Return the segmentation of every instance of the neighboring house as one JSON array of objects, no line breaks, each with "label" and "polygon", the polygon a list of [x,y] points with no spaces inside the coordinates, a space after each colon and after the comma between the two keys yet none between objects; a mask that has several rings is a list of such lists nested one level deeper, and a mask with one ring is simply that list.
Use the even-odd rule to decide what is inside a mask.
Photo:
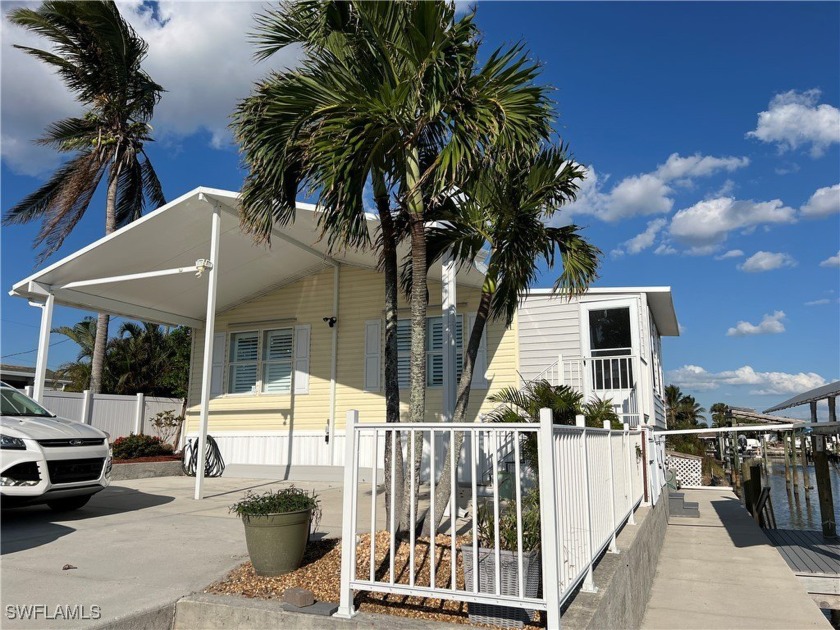
[{"label": "neighboring house", "polygon": [[[7,383],[11,386],[21,390],[34,384],[35,376],[35,367],[0,364],[0,381]],[[51,370],[46,370],[46,388],[62,391],[70,384],[70,380],[57,378],[55,372]]]},{"label": "neighboring house", "polygon": [[[343,465],[343,431],[345,411],[357,408],[362,422],[383,421],[384,284],[374,251],[329,252],[318,235],[316,207],[299,203],[295,223],[274,229],[271,248],[256,245],[238,229],[237,193],[199,188],[16,284],[11,294],[45,302],[44,317],[50,318],[51,302],[167,324],[179,324],[194,327],[186,435],[194,436],[199,428],[204,368],[208,371],[208,430],[219,443],[230,474],[281,476],[319,474]],[[660,337],[679,334],[669,288],[594,289],[572,301],[538,290],[526,299],[509,329],[499,321],[488,323],[477,361],[468,415],[469,421],[495,407],[488,399],[494,392],[540,377],[577,388],[587,397],[610,398],[627,422],[664,425]],[[441,320],[441,264],[430,269],[427,339],[427,421],[439,420],[443,403],[443,328]],[[484,275],[476,268],[463,268],[456,273],[457,353],[462,355],[465,332],[470,331]],[[401,308],[398,334],[401,385],[408,387],[409,309]],[[204,335],[207,309],[213,314],[214,335]],[[40,349],[39,363],[46,364],[46,348]],[[368,221],[373,234],[377,222],[373,216]]]}]

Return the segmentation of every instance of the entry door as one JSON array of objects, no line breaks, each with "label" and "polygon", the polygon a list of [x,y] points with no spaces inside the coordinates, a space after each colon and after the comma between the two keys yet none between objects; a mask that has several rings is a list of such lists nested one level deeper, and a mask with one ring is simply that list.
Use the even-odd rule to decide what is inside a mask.
[{"label": "entry door", "polygon": [[635,298],[582,303],[581,334],[585,356],[591,357],[590,363],[591,367],[587,370],[591,390],[597,392],[633,389],[635,378],[633,371],[633,354],[638,351],[638,302]]}]

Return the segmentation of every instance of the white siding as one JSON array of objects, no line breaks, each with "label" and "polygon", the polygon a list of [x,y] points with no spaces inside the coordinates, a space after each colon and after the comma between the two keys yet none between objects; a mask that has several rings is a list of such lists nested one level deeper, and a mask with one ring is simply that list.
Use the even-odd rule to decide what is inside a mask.
[{"label": "white siding", "polygon": [[527,381],[536,377],[546,368],[558,360],[559,355],[569,358],[581,356],[581,338],[579,318],[579,305],[577,300],[569,301],[562,297],[555,297],[544,295],[532,295],[525,300],[518,313],[519,347],[519,368],[523,379]]}]

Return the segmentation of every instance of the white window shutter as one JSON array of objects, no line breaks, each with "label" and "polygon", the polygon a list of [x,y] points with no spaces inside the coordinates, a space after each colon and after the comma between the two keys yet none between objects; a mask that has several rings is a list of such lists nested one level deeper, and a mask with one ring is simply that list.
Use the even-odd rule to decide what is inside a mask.
[{"label": "white window shutter", "polygon": [[[481,336],[480,346],[476,355],[472,381],[472,387],[479,389],[488,389],[488,382],[486,378],[486,373],[488,368],[487,355],[487,347],[486,338],[487,326],[486,323]],[[465,333],[464,337],[468,344],[469,336],[470,338],[476,317],[476,313],[470,313],[468,319],[468,327]]]},{"label": "white window shutter", "polygon": [[376,320],[366,320],[365,325],[364,373],[364,391],[381,391],[381,320]]},{"label": "white window shutter", "polygon": [[310,352],[310,337],[311,325],[300,325],[295,327],[295,350],[294,363],[295,367],[294,382],[294,390],[295,394],[309,394]]},{"label": "white window shutter", "polygon": [[219,333],[215,333],[213,339],[212,365],[210,391],[210,396],[215,397],[223,394],[224,372],[225,347],[227,335],[223,332]]}]

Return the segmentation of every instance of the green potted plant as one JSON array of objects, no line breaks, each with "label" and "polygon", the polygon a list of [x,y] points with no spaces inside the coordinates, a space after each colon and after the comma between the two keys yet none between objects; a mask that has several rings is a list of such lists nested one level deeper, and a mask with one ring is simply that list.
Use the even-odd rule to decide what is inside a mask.
[{"label": "green potted plant", "polygon": [[[495,593],[496,558],[495,553],[496,527],[492,510],[486,504],[477,510],[478,555],[478,566],[475,570],[472,547],[461,547],[464,566],[465,587],[468,592],[473,590],[473,579],[478,579],[478,593]],[[537,488],[533,488],[522,495],[522,548],[523,556],[524,596],[536,598],[540,591],[541,574],[539,493]],[[500,591],[501,595],[519,596],[519,569],[517,555],[517,510],[515,501],[509,501],[499,515],[500,572]],[[489,604],[470,603],[468,609],[470,622],[489,624],[506,628],[521,628],[526,623],[535,619],[535,611]]]},{"label": "green potted plant", "polygon": [[321,513],[317,495],[308,493],[293,486],[256,495],[249,491],[244,498],[230,507],[230,511],[236,513],[243,521],[248,552],[256,574],[262,576],[277,576],[292,572],[300,566],[309,537],[310,528],[313,523],[317,526]]}]

